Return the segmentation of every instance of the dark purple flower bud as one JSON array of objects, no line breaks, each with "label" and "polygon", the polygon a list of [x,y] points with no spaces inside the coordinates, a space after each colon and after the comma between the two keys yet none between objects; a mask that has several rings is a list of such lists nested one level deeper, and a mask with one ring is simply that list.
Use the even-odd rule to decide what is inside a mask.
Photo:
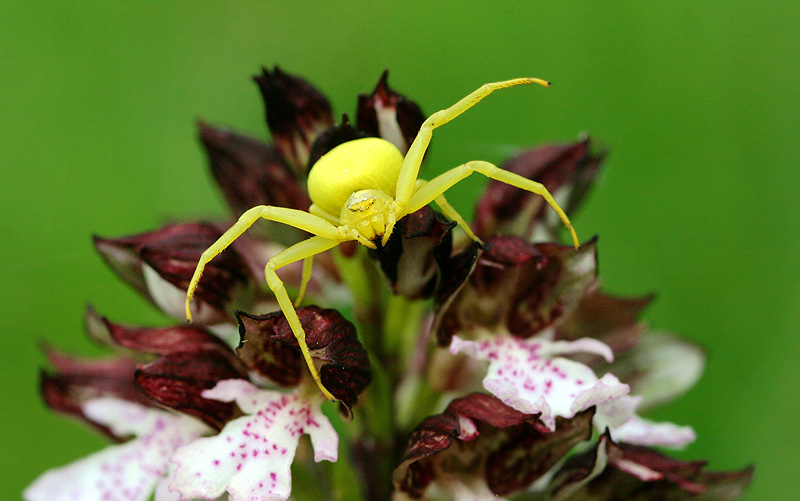
[{"label": "dark purple flower bud", "polygon": [[426,117],[418,105],[401,94],[396,92],[388,86],[388,69],[382,75],[371,95],[360,94],[358,98],[357,127],[372,136],[383,138],[393,143],[404,155],[413,141]]},{"label": "dark purple flower bud", "polygon": [[596,500],[634,499],[649,500],[678,499],[733,500],[741,498],[750,482],[754,471],[753,467],[727,472],[709,472],[704,470],[706,461],[695,461],[687,462],[671,458],[645,447],[614,443],[606,431],[594,449],[569,459],[554,477],[548,494],[555,498],[569,500],[591,499]]},{"label": "dark purple flower bud", "polygon": [[82,406],[90,400],[103,397],[115,397],[148,406],[152,405],[148,398],[138,390],[134,382],[135,363],[131,360],[123,357],[97,360],[92,360],[73,357],[46,346],[43,349],[50,363],[54,368],[53,372],[41,371],[40,376],[40,389],[43,399],[47,406],[59,413],[76,417],[92,426],[112,439],[119,441],[124,438],[114,434],[106,425],[94,422],[87,417]]},{"label": "dark purple flower bud", "polygon": [[481,252],[481,245],[476,242],[473,242],[462,251],[452,256],[446,261],[442,263],[441,268],[442,277],[436,291],[436,303],[441,305],[454,297],[455,293],[463,287],[471,273],[473,272]]},{"label": "dark purple flower bud", "polygon": [[308,161],[307,170],[310,170],[317,161],[324,155],[337,146],[344,143],[369,136],[363,132],[352,126],[348,116],[343,114],[341,123],[336,124],[324,130],[319,135],[312,145]]},{"label": "dark purple flower bud", "polygon": [[500,496],[510,495],[524,490],[549,471],[576,445],[591,438],[594,408],[590,408],[570,419],[557,418],[555,431],[551,432],[543,426],[537,427],[521,425],[504,430],[503,439],[499,446],[488,456],[486,463],[486,472],[487,484],[492,492]]},{"label": "dark purple flower bud", "polygon": [[[511,408],[495,397],[476,393],[453,401],[442,414],[429,417],[412,432],[405,457],[394,473],[393,480],[397,489],[413,497],[423,497],[429,486],[440,482],[440,487],[445,486],[454,479],[466,479],[473,491],[482,482],[494,496],[510,495],[524,490],[553,467],[577,444],[591,437],[594,409],[587,410],[570,419],[558,418],[556,429],[552,432],[537,419],[537,415],[526,414]],[[457,442],[460,447],[451,447]]]},{"label": "dark purple flower bud", "polygon": [[573,311],[594,282],[596,274],[596,248],[593,240],[585,244],[580,249],[548,243],[530,244],[517,237],[500,237],[487,240],[489,249],[478,257],[474,269],[461,287],[447,286],[454,293],[449,297],[438,295],[433,329],[441,346],[447,346],[455,333],[467,333],[476,327],[493,330],[502,329],[517,337],[526,338],[536,335],[546,328],[556,326]]},{"label": "dark purple flower bud", "polygon": [[125,348],[159,356],[154,361],[137,368],[135,375],[136,384],[148,397],[164,406],[199,418],[211,426],[220,429],[236,410],[234,404],[204,398],[200,395],[204,390],[212,388],[220,381],[230,379],[247,379],[246,368],[231,349],[217,337],[206,330],[190,326],[177,326],[162,328],[129,327],[105,321],[111,338]]},{"label": "dark purple flower bud", "polygon": [[[502,168],[543,184],[553,195],[568,215],[574,213],[581,204],[588,192],[605,155],[590,153],[590,141],[586,139],[575,143],[562,145],[548,145],[522,153],[508,160]],[[537,225],[541,224],[546,232],[544,240],[554,240],[561,228],[561,223],[558,217],[548,209],[548,205],[542,197],[498,181],[491,181],[477,205],[474,220],[474,232],[482,237],[490,237],[499,234],[519,235],[527,240],[532,237]]]},{"label": "dark purple flower bud", "polygon": [[[117,352],[125,354],[128,358],[135,359],[141,359],[143,354],[133,350],[129,350],[121,346],[114,340],[112,336],[105,318],[96,312],[90,304],[86,309],[84,320],[85,329],[89,337],[100,346],[113,349]],[[149,361],[151,357],[145,357]]]},{"label": "dark purple flower bud", "polygon": [[274,339],[275,332],[275,324],[281,315],[281,311],[255,316],[237,310],[236,314],[239,324],[240,344],[237,350],[238,355],[250,371],[279,386],[286,387],[296,386],[300,381],[303,373],[304,365],[300,352],[295,348]]},{"label": "dark purple flower bud", "polygon": [[[153,232],[113,239],[94,237],[95,246],[109,267],[134,288],[170,316],[182,320],[184,316],[184,302],[187,287],[202,253],[221,236],[221,231],[206,223],[187,223],[166,226]],[[210,325],[232,321],[232,312],[238,307],[249,305],[252,300],[253,283],[247,273],[245,264],[234,248],[229,248],[209,263],[198,286],[193,304],[195,323]]]},{"label": "dark purple flower bud", "polygon": [[[323,363],[319,368],[322,383],[344,406],[339,408],[345,415],[349,415],[349,408],[356,403],[358,395],[364,390],[371,380],[371,370],[367,353],[358,340],[354,325],[345,319],[335,310],[310,306],[297,309],[297,313],[306,335],[306,342],[313,358]],[[252,315],[240,314],[240,329],[244,329],[244,340],[249,339],[248,330],[254,330],[253,339],[263,339],[272,331],[271,338],[290,347],[299,353],[299,346],[284,315],[279,312],[262,315]],[[287,360],[276,361],[279,367],[273,368],[265,367],[276,353],[269,347],[270,353],[257,354],[252,352],[253,348],[243,346],[239,348],[244,360],[252,363],[251,367],[261,364],[260,372],[266,377],[272,377],[279,372],[285,372],[287,381],[293,379],[294,369],[286,367]],[[304,374],[306,370],[301,357],[293,358]]]},{"label": "dark purple flower bud", "polygon": [[203,355],[177,353],[161,357],[154,361],[139,368],[136,372],[136,382],[139,388],[153,400],[164,406],[196,417],[215,429],[221,429],[227,421],[234,417],[236,409],[233,403],[203,398],[202,392],[212,388],[220,381],[232,379],[242,379],[242,376],[232,369],[225,359],[216,352],[211,352]]},{"label": "dark purple flower bud", "polygon": [[200,139],[206,150],[212,173],[226,200],[236,216],[257,205],[269,205],[307,210],[311,203],[304,186],[298,180],[285,162],[273,147],[251,138],[225,129],[212,127],[201,121],[198,124]]},{"label": "dark purple flower bud", "polygon": [[639,340],[646,327],[639,319],[643,311],[653,300],[655,296],[651,294],[640,297],[619,297],[607,294],[599,290],[593,290],[583,298],[570,316],[557,329],[556,338],[571,341],[584,337],[592,337],[605,343],[616,353],[631,349]]},{"label": "dark purple flower bud", "polygon": [[393,292],[411,298],[426,298],[432,296],[438,282],[442,266],[449,261],[452,250],[452,234],[450,230],[455,226],[455,222],[447,220],[440,214],[427,206],[399,220],[386,246],[369,252],[379,260],[381,268],[391,283]]},{"label": "dark purple flower bud", "polygon": [[[300,321],[306,333],[306,341],[313,357],[324,362],[319,371],[323,385],[339,400],[349,408],[355,404],[358,396],[371,381],[371,369],[367,353],[359,342],[354,325],[348,321],[336,310],[309,306],[297,310]],[[294,347],[298,345],[285,317],[281,316],[276,322],[274,339]]]},{"label": "dark purple flower bud", "polygon": [[595,288],[583,298],[575,310],[557,328],[555,339],[573,341],[583,337],[598,339],[611,348],[615,355],[612,363],[595,354],[572,354],[572,359],[590,366],[599,374],[612,373],[631,388],[631,393],[642,398],[637,409],[641,412],[672,400],[683,394],[699,380],[705,364],[705,354],[699,346],[673,335],[657,332],[647,332],[647,325],[638,319],[642,312],[654,299],[653,294],[639,297],[620,297],[609,295]]},{"label": "dark purple flower bud", "polygon": [[317,135],[333,123],[330,104],[322,93],[305,80],[296,76],[285,73],[276,66],[271,74],[266,68],[262,68],[262,74],[253,77],[258,85],[264,100],[266,109],[266,119],[278,151],[301,178],[306,175],[310,149]]}]

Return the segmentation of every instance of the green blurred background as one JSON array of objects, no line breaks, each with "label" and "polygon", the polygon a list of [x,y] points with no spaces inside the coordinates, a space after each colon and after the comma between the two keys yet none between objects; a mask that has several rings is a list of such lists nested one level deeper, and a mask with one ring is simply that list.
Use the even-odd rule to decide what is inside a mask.
[{"label": "green blurred background", "polygon": [[[525,8],[511,3],[425,2],[364,6],[365,2],[310,4],[287,2],[4,2],[0,9],[2,65],[0,84],[0,165],[2,169],[0,270],[2,311],[3,429],[0,440],[3,499],[12,499],[40,473],[96,450],[105,442],[89,431],[44,409],[37,392],[37,374],[44,361],[36,342],[44,339],[75,353],[99,354],[82,335],[82,314],[87,302],[114,320],[139,324],[165,321],[110,273],[93,252],[89,235],[117,236],[154,229],[168,218],[223,214],[223,206],[211,183],[194,128],[198,117],[266,138],[262,104],[250,77],[263,65],[280,64],[285,70],[306,76],[327,93],[338,112],[353,113],[356,93],[371,91],[384,67],[391,69],[390,85],[417,100],[428,113],[449,105],[484,82],[520,76],[538,76],[554,81],[554,87],[504,90],[436,133],[426,175],[478,158],[498,162],[519,147],[572,139],[585,130],[611,152],[600,183],[574,223],[583,239],[598,233],[602,279],[607,289],[620,294],[659,293],[646,318],[655,327],[679,332],[708,348],[706,375],[688,395],[653,416],[696,427],[699,439],[679,457],[708,459],[713,469],[732,469],[755,463],[759,469],[748,499],[799,499],[800,401],[798,324],[800,293],[798,169],[800,54],[800,2],[530,2]],[[466,213],[484,180],[470,179],[448,198]]]}]

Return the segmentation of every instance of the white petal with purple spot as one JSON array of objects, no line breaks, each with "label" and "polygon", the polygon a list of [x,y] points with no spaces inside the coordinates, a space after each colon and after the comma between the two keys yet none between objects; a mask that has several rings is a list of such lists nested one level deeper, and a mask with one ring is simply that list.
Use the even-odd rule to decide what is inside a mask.
[{"label": "white petal with purple spot", "polygon": [[[607,346],[595,340],[582,339],[571,343],[562,341],[554,342],[538,338],[530,339],[521,339],[508,335],[497,335],[489,340],[477,341],[465,341],[454,335],[450,348],[452,353],[465,353],[475,358],[489,361],[489,366],[482,385],[509,406],[525,413],[541,413],[541,421],[551,429],[555,429],[555,416],[570,417],[594,404],[579,408],[574,404],[579,397],[591,403],[591,392],[598,380],[593,371],[586,365],[564,358],[552,356],[559,353],[591,352],[609,358],[611,354]],[[628,387],[620,383],[618,391],[624,394],[628,392]]]},{"label": "white petal with purple spot", "polygon": [[540,413],[540,420],[553,431],[556,417],[570,418],[593,406],[597,407],[593,425],[599,432],[610,428],[613,439],[627,443],[651,446],[680,447],[694,440],[695,436],[691,427],[682,427],[669,423],[651,423],[635,414],[642,397],[629,395],[630,387],[610,373],[598,379],[592,369],[582,363],[556,356],[560,354],[591,353],[602,356],[609,361],[613,360],[613,354],[608,346],[596,340],[585,338],[571,342],[550,340],[542,338],[520,339],[510,335],[495,335],[490,340],[468,341],[454,336],[449,350],[454,354],[463,353],[479,360],[487,360],[489,364],[483,383],[484,388],[518,411],[532,414]]},{"label": "white petal with purple spot", "polygon": [[138,438],[118,445],[114,445],[92,455],[65,466],[46,472],[24,491],[23,497],[29,501],[48,501],[137,500],[149,500],[159,482],[167,475],[170,468],[169,458],[176,449],[210,430],[206,425],[192,418],[114,398],[103,398],[88,401],[83,408],[86,415],[95,422],[108,426],[118,436],[134,435]]},{"label": "white petal with purple spot", "polygon": [[315,460],[337,461],[338,437],[329,421],[320,410],[322,398],[315,394],[312,398],[301,396],[299,392],[289,393],[260,389],[245,380],[226,380],[218,383],[213,389],[203,392],[203,397],[229,402],[235,401],[246,415],[229,422],[217,436],[198,440],[178,450],[172,459],[178,466],[171,489],[180,492],[184,498],[215,498],[228,491],[231,501],[250,500],[287,499],[291,491],[291,476],[290,469],[301,434],[309,434],[315,451]]},{"label": "white petal with purple spot", "polygon": [[679,426],[669,422],[655,423],[635,415],[623,424],[610,430],[612,437],[615,441],[647,446],[657,446],[673,448],[682,448],[696,440],[696,434],[691,426]]}]

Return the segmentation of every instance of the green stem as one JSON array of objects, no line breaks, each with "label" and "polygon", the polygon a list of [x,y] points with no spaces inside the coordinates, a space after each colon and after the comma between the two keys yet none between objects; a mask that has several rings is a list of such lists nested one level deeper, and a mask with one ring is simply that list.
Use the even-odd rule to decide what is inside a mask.
[{"label": "green stem", "polygon": [[349,443],[356,463],[360,463],[363,479],[366,484],[364,491],[368,499],[389,499],[391,491],[391,476],[396,460],[396,445],[393,419],[394,413],[392,397],[398,376],[391,370],[394,366],[387,362],[387,355],[382,341],[384,330],[385,279],[360,246],[355,255],[348,259],[335,250],[334,258],[343,280],[353,295],[353,312],[358,329],[359,338],[369,353],[373,377],[371,383],[359,400],[354,411],[363,417],[363,434]]},{"label": "green stem", "polygon": [[411,300],[401,295],[392,295],[388,300],[384,322],[383,353],[392,354],[395,362],[401,367],[405,367],[411,354],[416,347],[417,340],[420,334],[420,326],[422,317],[426,310],[427,302],[419,300]]}]

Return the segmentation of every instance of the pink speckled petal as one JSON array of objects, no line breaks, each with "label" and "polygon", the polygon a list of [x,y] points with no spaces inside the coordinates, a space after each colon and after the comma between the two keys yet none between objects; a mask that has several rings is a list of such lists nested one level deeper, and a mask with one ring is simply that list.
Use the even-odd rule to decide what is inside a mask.
[{"label": "pink speckled petal", "polygon": [[474,421],[470,418],[462,415],[458,415],[459,425],[460,429],[460,433],[457,438],[462,441],[471,441],[476,439],[479,434],[477,426]]},{"label": "pink speckled petal", "polygon": [[333,461],[337,460],[338,438],[329,421],[320,411],[321,397],[312,399],[300,396],[299,392],[289,393],[260,389],[245,380],[226,380],[203,392],[203,397],[235,402],[246,415],[227,423],[218,436],[198,440],[178,450],[171,460],[178,464],[175,480],[170,488],[181,493],[184,499],[198,498],[205,499],[217,498],[227,490],[231,501],[258,499],[287,499],[291,491],[291,477],[290,468],[301,434],[308,433],[311,437],[317,462],[323,459]]},{"label": "pink speckled petal", "polygon": [[531,414],[540,413],[540,420],[551,430],[555,430],[555,416],[570,418],[591,407],[597,407],[592,425],[601,432],[608,428],[615,440],[637,445],[675,447],[681,447],[695,440],[694,431],[689,427],[682,427],[669,423],[653,423],[639,417],[635,412],[643,397],[629,395],[630,387],[609,372],[599,379],[587,365],[555,355],[577,353],[593,353],[609,359],[614,356],[604,344],[596,340],[580,339],[572,342],[562,341],[553,342],[542,338],[520,339],[513,336],[498,335],[486,341],[465,341],[454,335],[450,347],[452,353],[463,353],[479,360],[489,360],[489,365],[482,385],[507,405],[519,411]]},{"label": "pink speckled petal", "polygon": [[655,423],[635,415],[623,424],[610,430],[612,438],[617,442],[623,442],[631,444],[647,446],[656,446],[674,448],[682,448],[696,439],[696,434],[691,426],[679,426],[669,422]]},{"label": "pink speckled petal", "polygon": [[159,480],[154,496],[154,501],[183,501],[181,497],[180,493],[170,490],[169,487],[174,480],[175,468],[172,464],[168,475]]},{"label": "pink speckled petal", "polygon": [[613,374],[606,374],[600,379],[592,390],[585,392],[578,396],[573,405],[576,410],[582,410],[594,405],[598,407],[594,419],[594,425],[596,429],[601,430],[608,428],[613,439],[617,442],[646,446],[659,446],[675,448],[680,448],[694,441],[696,437],[693,428],[686,426],[680,426],[670,423],[657,423],[646,420],[637,415],[636,411],[642,400],[642,396],[635,396],[627,395],[628,385],[621,384]]},{"label": "pink speckled petal", "polygon": [[72,501],[111,499],[144,501],[150,499],[157,482],[168,473],[170,455],[178,448],[210,430],[207,426],[190,417],[179,415],[114,398],[103,398],[89,401],[84,406],[84,412],[94,420],[108,426],[117,435],[135,434],[138,438],[122,444],[111,446],[101,451],[63,467],[47,471],[25,490],[23,497],[29,501]]},{"label": "pink speckled petal", "polygon": [[[593,404],[577,408],[574,404],[577,398],[593,388],[598,379],[588,366],[565,358],[553,357],[554,353],[573,353],[577,351],[587,351],[607,356],[600,343],[590,343],[579,339],[574,346],[565,341],[553,342],[539,338],[521,339],[511,336],[498,335],[489,340],[479,341],[465,341],[454,335],[450,348],[452,353],[464,353],[478,359],[489,361],[489,366],[482,385],[506,404],[519,411],[530,414],[541,413],[540,420],[552,430],[555,426],[555,417],[560,416],[569,418]],[[628,387],[623,385],[623,393],[627,393]]]},{"label": "pink speckled petal", "polygon": [[546,342],[540,349],[538,354],[542,357],[550,357],[560,355],[579,353],[591,353],[601,356],[608,362],[612,362],[614,359],[613,351],[608,345],[596,339],[588,338],[583,338],[572,341],[560,341]]},{"label": "pink speckled petal", "polygon": [[592,406],[596,406],[597,410],[594,420],[595,427],[601,431],[607,427],[613,428],[622,424],[633,416],[641,398],[628,395],[631,387],[622,383],[612,374],[608,373],[601,378],[590,388],[578,394],[572,403],[571,412],[577,412],[587,409]]}]

